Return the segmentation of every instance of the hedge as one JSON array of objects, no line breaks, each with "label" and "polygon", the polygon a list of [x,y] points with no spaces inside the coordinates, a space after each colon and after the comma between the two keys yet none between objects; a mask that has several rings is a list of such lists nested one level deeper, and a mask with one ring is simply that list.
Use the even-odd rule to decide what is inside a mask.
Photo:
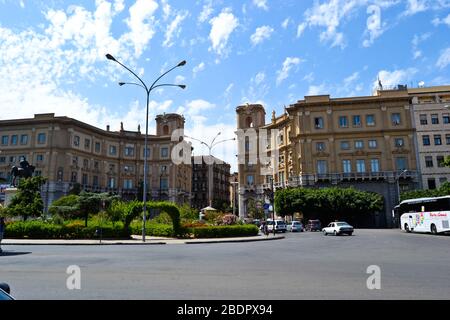
[{"label": "hedge", "polygon": [[[146,223],[146,235],[150,236],[161,237],[175,237],[175,234],[172,225],[164,224],[150,223]],[[131,229],[132,234],[137,235],[141,235],[142,233],[142,223],[140,222],[133,222],[130,227]]]},{"label": "hedge", "polygon": [[[91,225],[86,227],[81,223],[71,223],[63,225],[59,225],[40,221],[20,221],[6,224],[5,238],[17,239],[21,239],[25,238],[30,239],[99,239],[99,234],[95,233],[100,227],[97,225]],[[130,230],[125,231],[120,223],[115,225],[103,225],[101,228],[102,238],[121,239],[128,239],[130,236]]]},{"label": "hedge", "polygon": [[231,226],[213,226],[201,227],[189,228],[190,233],[196,238],[216,238],[237,237],[254,236],[258,235],[259,230],[256,225],[235,225]]}]

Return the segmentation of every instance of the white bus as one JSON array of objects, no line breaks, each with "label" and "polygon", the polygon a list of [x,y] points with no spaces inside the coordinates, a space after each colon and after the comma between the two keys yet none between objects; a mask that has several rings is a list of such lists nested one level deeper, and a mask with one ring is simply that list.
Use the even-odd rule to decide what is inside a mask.
[{"label": "white bus", "polygon": [[398,212],[400,216],[401,229],[407,232],[414,232],[438,234],[439,233],[450,232],[449,222],[450,216],[450,196],[442,196],[444,197],[424,198],[412,199],[403,201],[397,206],[395,208]]}]

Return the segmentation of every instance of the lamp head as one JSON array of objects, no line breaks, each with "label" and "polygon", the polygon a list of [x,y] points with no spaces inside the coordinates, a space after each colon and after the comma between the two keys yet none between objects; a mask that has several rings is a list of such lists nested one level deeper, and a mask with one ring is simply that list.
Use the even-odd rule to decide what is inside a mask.
[{"label": "lamp head", "polygon": [[121,86],[125,85],[125,82],[120,82],[118,83],[120,87]]},{"label": "lamp head", "polygon": [[178,85],[178,87],[182,88],[180,89],[185,89],[186,87],[186,85]]},{"label": "lamp head", "polygon": [[178,67],[184,66],[186,64],[186,60],[184,60],[180,62],[177,66]]},{"label": "lamp head", "polygon": [[106,53],[106,58],[109,60],[116,61],[116,60],[112,55],[108,53],[107,55]]}]

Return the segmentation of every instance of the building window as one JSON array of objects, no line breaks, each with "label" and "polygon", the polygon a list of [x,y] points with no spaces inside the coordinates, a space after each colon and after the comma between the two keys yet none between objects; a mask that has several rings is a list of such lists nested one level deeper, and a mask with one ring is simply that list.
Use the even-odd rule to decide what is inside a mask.
[{"label": "building window", "polygon": [[88,176],[87,174],[83,174],[82,177],[82,185],[88,185]]},{"label": "building window", "polygon": [[77,181],[77,172],[75,171],[74,170],[71,174],[71,181],[72,183],[76,183]]},{"label": "building window", "polygon": [[40,170],[36,170],[34,173],[35,176],[42,176],[42,171]]},{"label": "building window", "polygon": [[145,153],[147,153],[147,158],[149,158],[151,153],[151,148],[147,146],[147,152],[145,152],[145,148],[144,146],[143,153],[143,157],[145,157]]},{"label": "building window", "polygon": [[134,156],[134,147],[125,147],[124,152],[125,152],[125,156],[130,156],[128,157]]},{"label": "building window", "polygon": [[396,158],[395,163],[396,161],[396,168],[398,171],[402,171],[407,170],[407,159],[403,157],[398,157],[400,158]]},{"label": "building window", "polygon": [[432,168],[433,166],[433,157],[431,156],[426,156],[425,159],[425,164],[427,168]]},{"label": "building window", "polygon": [[124,189],[132,189],[133,187],[133,181],[130,179],[125,179],[124,182]]},{"label": "building window", "polygon": [[124,172],[129,173],[135,172],[134,171],[134,167],[130,165],[125,165],[124,168]]},{"label": "building window", "polygon": [[366,115],[366,125],[369,126],[375,126],[375,115],[371,114],[370,115]]},{"label": "building window", "polygon": [[317,129],[323,129],[324,127],[324,121],[322,117],[316,117],[315,119],[314,117],[314,122],[316,130]]},{"label": "building window", "polygon": [[353,118],[353,126],[356,127],[361,127],[361,116],[359,115],[354,115]]},{"label": "building window", "polygon": [[434,135],[434,144],[437,145],[442,145],[441,135]]},{"label": "building window", "polygon": [[9,159],[10,164],[11,163],[15,163],[16,161],[16,157],[14,156],[10,156]]},{"label": "building window", "polygon": [[439,124],[439,119],[438,114],[432,114],[431,117],[431,123],[434,124]]},{"label": "building window", "polygon": [[20,141],[21,145],[26,145],[28,142],[28,135],[26,134],[22,134],[24,135],[21,135]]},{"label": "building window", "polygon": [[404,145],[404,139],[402,138],[395,138],[395,147],[403,147]]},{"label": "building window", "polygon": [[169,187],[168,182],[168,178],[161,178],[160,181],[160,190],[163,191],[167,191]]},{"label": "building window", "polygon": [[112,145],[111,145],[109,150],[109,154],[113,156],[115,156],[117,153],[117,147]]},{"label": "building window", "polygon": [[167,165],[161,165],[160,168],[160,174],[164,174],[167,173]]},{"label": "building window", "polygon": [[449,124],[450,122],[450,114],[443,114],[443,123],[445,124]]},{"label": "building window", "polygon": [[94,161],[94,169],[98,170],[99,168],[99,161]]},{"label": "building window", "polygon": [[101,143],[99,142],[95,142],[95,151],[96,153],[100,153],[101,151]]},{"label": "building window", "polygon": [[449,145],[450,145],[450,134],[447,134],[446,137],[446,144]]},{"label": "building window", "polygon": [[364,147],[364,142],[361,140],[356,140],[355,143],[355,149],[363,149]]},{"label": "building window", "polygon": [[435,178],[431,178],[427,180],[428,184],[428,189],[431,190],[435,190],[436,188],[436,182]]},{"label": "building window", "polygon": [[93,176],[93,186],[98,187],[99,183],[98,176]]},{"label": "building window", "polygon": [[425,146],[429,146],[430,144],[430,139],[429,135],[423,135],[422,138],[424,147]]},{"label": "building window", "polygon": [[38,136],[38,144],[45,144],[46,142],[46,134],[44,133],[39,133]]},{"label": "building window", "polygon": [[73,141],[74,146],[78,147],[80,144],[80,137],[78,136],[74,136],[74,143]]},{"label": "building window", "polygon": [[39,162],[43,162],[44,160],[44,155],[40,154],[36,155],[36,161]]},{"label": "building window", "polygon": [[442,184],[446,182],[447,182],[447,178],[446,177],[443,177],[439,178],[440,185],[441,184]]},{"label": "building window", "polygon": [[376,173],[380,171],[380,169],[379,160],[377,159],[371,159],[371,172]]},{"label": "building window", "polygon": [[1,144],[4,145],[8,145],[9,141],[9,136],[2,136]]},{"label": "building window", "polygon": [[114,173],[115,171],[115,165],[114,164],[110,164],[109,167],[109,171]]},{"label": "building window", "polygon": [[346,173],[351,173],[352,171],[351,164],[351,160],[343,160],[342,162],[343,168],[343,172]]},{"label": "building window", "polygon": [[317,163],[317,173],[320,174],[327,174],[327,161],[325,160],[318,160]]},{"label": "building window", "polygon": [[369,140],[369,148],[372,149],[376,149],[377,147],[377,140]]},{"label": "building window", "polygon": [[6,157],[2,156],[4,157],[0,157],[0,163],[6,163]]},{"label": "building window", "polygon": [[78,157],[77,156],[73,156],[72,159],[72,165],[74,166],[78,166]]},{"label": "building window", "polygon": [[437,163],[438,167],[443,168],[441,167],[445,167],[444,162],[445,160],[444,156],[437,156]]},{"label": "building window", "polygon": [[427,115],[425,114],[421,114],[420,117],[420,124],[423,125],[427,125]]},{"label": "building window", "polygon": [[339,126],[342,128],[347,128],[348,126],[348,120],[347,116],[340,116],[339,119]]},{"label": "building window", "polygon": [[11,138],[11,145],[17,145],[18,141],[18,136],[16,135],[12,135]]},{"label": "building window", "polygon": [[85,169],[89,169],[89,160],[88,159],[84,159],[83,162],[83,168]]},{"label": "building window", "polygon": [[391,114],[391,117],[392,125],[396,126],[401,124],[401,117],[399,113],[395,113]]},{"label": "building window", "polygon": [[356,161],[356,168],[358,173],[364,173],[366,171],[365,168],[365,160],[361,159],[357,160]]},{"label": "building window", "polygon": [[85,139],[85,141],[84,145],[85,149],[90,149],[90,139]]},{"label": "building window", "polygon": [[169,135],[169,126],[168,125],[164,125],[163,128],[163,135]]},{"label": "building window", "polygon": [[169,154],[169,148],[167,147],[162,147],[160,150],[161,159],[162,158],[168,158]]},{"label": "building window", "polygon": [[341,150],[348,150],[350,149],[350,145],[349,141],[341,141]]},{"label": "building window", "polygon": [[247,175],[247,185],[253,185],[254,183],[254,176],[252,175]]},{"label": "building window", "polygon": [[58,182],[62,182],[63,178],[63,168],[61,167],[59,167],[57,173],[57,180]]},{"label": "building window", "polygon": [[325,150],[325,143],[323,142],[317,142],[316,145],[316,151],[320,152]]},{"label": "building window", "polygon": [[111,177],[109,177],[108,180],[108,188],[115,188],[115,178]]}]

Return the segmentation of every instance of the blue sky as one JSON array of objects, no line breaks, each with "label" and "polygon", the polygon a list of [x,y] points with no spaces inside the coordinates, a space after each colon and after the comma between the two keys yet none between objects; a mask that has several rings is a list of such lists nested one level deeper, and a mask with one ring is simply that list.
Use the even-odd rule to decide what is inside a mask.
[{"label": "blue sky", "polygon": [[[305,95],[330,94],[334,97],[371,94],[378,77],[387,85],[405,84],[416,86],[421,80],[427,85],[450,84],[450,0],[330,0],[324,1],[270,0],[218,1],[202,0],[171,0],[23,1],[0,0],[0,119],[32,117],[34,113],[50,112],[75,118],[103,128],[108,124],[116,131],[123,120],[125,129],[136,130],[138,124],[145,125],[145,95],[142,89],[132,86],[118,87],[117,81],[133,81],[128,73],[104,57],[108,52],[137,72],[148,82],[183,59],[187,60],[187,65],[167,75],[164,82],[187,84],[187,90],[171,88],[152,92],[150,107],[150,133],[154,130],[154,115],[164,112],[181,112],[186,118],[187,134],[200,139],[211,139],[220,130],[224,138],[232,138],[235,125],[235,107],[243,103],[264,103],[268,119],[273,109],[279,114],[285,105],[293,103]],[[215,155],[234,163],[235,146],[232,141],[217,148]],[[197,145],[195,154],[208,152]]]}]

